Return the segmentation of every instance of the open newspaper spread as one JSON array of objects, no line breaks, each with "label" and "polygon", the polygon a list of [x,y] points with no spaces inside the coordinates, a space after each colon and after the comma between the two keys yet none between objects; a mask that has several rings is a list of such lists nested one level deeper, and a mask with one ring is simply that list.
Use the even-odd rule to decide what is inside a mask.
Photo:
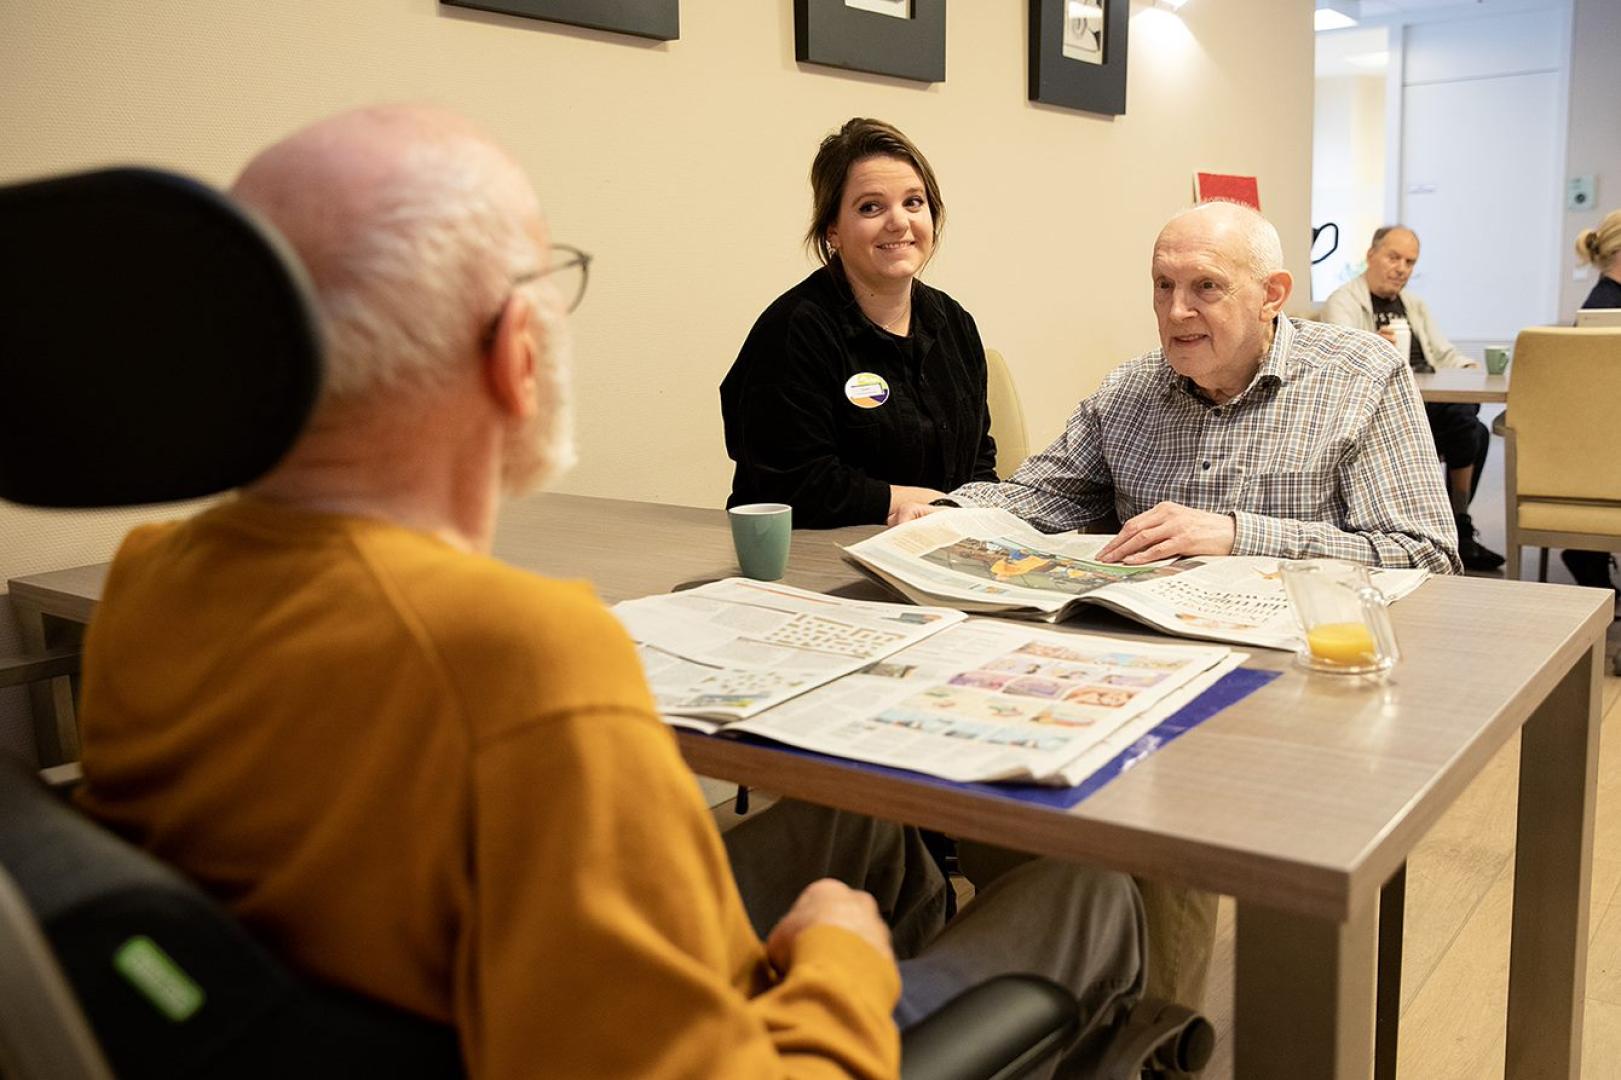
[{"label": "open newspaper spread", "polygon": [[[636,640],[661,710],[672,724],[707,732],[747,732],[810,750],[967,781],[1014,780],[1071,785],[1078,783],[1206,689],[1245,658],[1222,647],[1154,644],[1051,631],[1026,624],[964,619],[960,612],[838,599],[783,586],[731,579],[687,592],[624,602],[613,609]],[[781,649],[815,656],[788,657]],[[928,621],[907,623],[906,614]]]},{"label": "open newspaper spread", "polygon": [[[888,530],[844,549],[852,561],[916,603],[953,606],[964,611],[1013,615],[1052,621],[1065,620],[1087,603],[1106,607],[1170,634],[1276,649],[1294,649],[1299,643],[1276,558],[1252,556],[1204,556],[1136,566],[1099,563],[1095,556],[1113,537],[1069,532],[1045,535],[1006,510],[961,508],[944,510]],[[1373,569],[1371,581],[1391,602],[1409,594],[1425,580],[1428,572],[1418,569]]]},{"label": "open newspaper spread", "polygon": [[635,642],[657,705],[662,712],[721,721],[745,718],[899,650],[966,618],[959,610],[847,600],[773,583],[731,578],[686,591],[621,602],[612,609]]}]

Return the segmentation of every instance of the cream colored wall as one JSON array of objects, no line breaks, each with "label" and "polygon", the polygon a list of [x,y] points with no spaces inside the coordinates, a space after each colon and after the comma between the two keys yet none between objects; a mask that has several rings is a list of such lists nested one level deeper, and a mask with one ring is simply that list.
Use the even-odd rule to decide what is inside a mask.
[{"label": "cream colored wall", "polygon": [[[973,311],[987,341],[1005,351],[1024,399],[1034,444],[1056,435],[1073,404],[1119,361],[1156,344],[1146,279],[1150,242],[1165,216],[1188,202],[1194,169],[1255,174],[1300,285],[1292,309],[1306,310],[1313,68],[1310,4],[1241,0],[1190,4],[1180,17],[1138,6],[1130,27],[1128,114],[1113,121],[1025,101],[1027,18],[1024,0],[974,0],[949,5],[947,82],[931,87],[795,64],[791,0],[683,0],[680,41],[665,44],[441,7],[430,0],[154,0],[138,3],[8,0],[0,44],[0,180],[127,160],[160,163],[224,184],[255,149],[297,125],[345,106],[385,99],[433,99],[474,115],[511,148],[536,181],[557,237],[596,253],[590,292],[576,319],[582,466],[561,485],[568,491],[719,506],[730,484],[715,390],[755,315],[809,267],[797,243],[808,200],[806,170],[819,137],[851,114],[877,115],[899,124],[926,150],[942,180],[951,220],[930,278]],[[103,521],[87,549],[0,509],[0,530],[53,566],[106,556],[113,540]]]},{"label": "cream colored wall", "polygon": [[1385,76],[1379,75],[1321,77],[1315,81],[1313,204],[1316,222],[1334,221],[1339,226],[1339,245],[1334,254],[1315,269],[1317,306],[1336,288],[1365,270],[1365,251],[1373,231],[1382,224],[1385,181]]},{"label": "cream colored wall", "polygon": [[1576,237],[1583,229],[1595,227],[1608,212],[1621,209],[1621,118],[1617,115],[1621,97],[1621,60],[1615,44],[1621,41],[1621,4],[1613,0],[1574,0],[1571,75],[1565,176],[1596,175],[1597,204],[1588,210],[1566,213],[1560,249],[1560,320],[1568,324],[1595,283],[1597,271],[1590,269],[1584,278],[1576,281],[1572,271],[1579,267],[1574,250]]}]

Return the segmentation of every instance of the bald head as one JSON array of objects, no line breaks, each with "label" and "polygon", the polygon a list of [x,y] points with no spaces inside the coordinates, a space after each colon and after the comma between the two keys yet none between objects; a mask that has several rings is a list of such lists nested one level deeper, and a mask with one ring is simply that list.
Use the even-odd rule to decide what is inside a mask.
[{"label": "bald head", "polygon": [[329,400],[348,400],[381,391],[438,386],[476,353],[483,326],[499,311],[514,276],[540,265],[546,240],[532,189],[513,161],[466,120],[444,110],[412,106],[381,106],[347,112],[313,124],[266,149],[250,162],[231,189],[234,196],[271,222],[295,248],[313,280],[327,340],[328,365],[325,393]]},{"label": "bald head", "polygon": [[1152,266],[1155,308],[1165,360],[1175,372],[1190,379],[1217,403],[1232,399],[1250,383],[1273,340],[1274,324],[1292,289],[1292,278],[1282,265],[1281,246],[1275,228],[1254,210],[1235,203],[1206,203],[1178,213],[1162,229],[1154,244]]},{"label": "bald head", "polygon": [[1156,250],[1164,243],[1178,243],[1192,240],[1205,243],[1225,252],[1258,281],[1284,269],[1281,241],[1275,227],[1257,211],[1240,203],[1216,200],[1203,203],[1176,213],[1162,229],[1156,242]]}]

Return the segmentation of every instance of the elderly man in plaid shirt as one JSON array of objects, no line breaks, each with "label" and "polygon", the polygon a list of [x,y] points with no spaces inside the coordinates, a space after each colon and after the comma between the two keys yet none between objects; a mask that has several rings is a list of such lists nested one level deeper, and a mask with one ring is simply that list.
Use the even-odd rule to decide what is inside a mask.
[{"label": "elderly man in plaid shirt", "polygon": [[[1122,521],[1117,537],[1100,553],[1103,560],[1137,564],[1174,556],[1242,554],[1294,558],[1328,556],[1381,566],[1420,567],[1439,573],[1461,572],[1455,521],[1439,476],[1426,417],[1406,360],[1375,334],[1282,316],[1292,285],[1276,230],[1257,212],[1233,203],[1208,203],[1177,214],[1162,230],[1153,248],[1152,283],[1161,347],[1116,368],[1074,412],[1061,436],[1002,483],[973,483],[957,488],[941,504],[1003,507],[1049,532]],[[1140,881],[1149,919],[1151,995],[1199,1005],[1214,939],[1215,897]],[[890,523],[910,520],[936,508],[914,504],[898,508]]]}]

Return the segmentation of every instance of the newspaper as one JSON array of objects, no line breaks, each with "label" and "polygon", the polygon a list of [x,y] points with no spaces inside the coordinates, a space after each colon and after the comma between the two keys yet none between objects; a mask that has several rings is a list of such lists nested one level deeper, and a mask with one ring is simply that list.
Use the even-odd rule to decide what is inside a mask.
[{"label": "newspaper", "polygon": [[966,618],[959,610],[840,599],[779,584],[732,578],[686,591],[621,602],[612,609],[637,644],[640,658],[660,711],[722,721],[748,717],[917,642]]},{"label": "newspaper", "polygon": [[[851,560],[914,602],[947,605],[969,612],[1023,616],[1053,622],[1073,616],[1085,603],[1103,606],[1170,634],[1266,648],[1293,650],[1300,642],[1282,583],[1279,559],[1253,556],[1196,557],[1135,566],[1097,562],[1096,555],[1113,537],[1073,533],[1044,534],[1005,510],[962,508],[944,510],[886,531],[844,549]],[[1371,581],[1391,602],[1409,594],[1425,580],[1428,572],[1418,569],[1373,569]]]},{"label": "newspaper", "polygon": [[[805,749],[925,773],[960,782],[1014,780],[1070,786],[1081,782],[1243,661],[1244,655],[1219,646],[1153,644],[1048,630],[1033,625],[972,618],[747,719],[725,724],[723,731],[749,733]],[[714,732],[717,725],[669,714],[669,723]]]}]

